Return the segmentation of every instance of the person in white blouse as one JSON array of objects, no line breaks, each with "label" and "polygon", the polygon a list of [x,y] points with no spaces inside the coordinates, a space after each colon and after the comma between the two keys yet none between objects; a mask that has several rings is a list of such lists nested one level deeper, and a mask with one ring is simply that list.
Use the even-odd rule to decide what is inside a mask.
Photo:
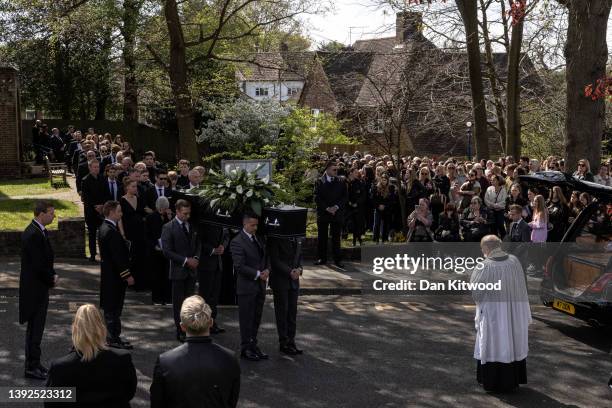
[{"label": "person in white blouse", "polygon": [[499,175],[494,175],[490,177],[491,185],[486,189],[484,200],[487,207],[492,215],[491,219],[494,222],[493,227],[493,232],[501,238],[503,239],[506,233],[505,226],[505,221],[504,214],[507,196],[507,191],[505,185],[505,181],[503,177]]},{"label": "person in white blouse", "polygon": [[594,176],[594,179],[595,183],[600,184],[606,186],[612,186],[612,180],[609,174],[609,168],[606,164],[602,164],[599,168],[598,174]]}]

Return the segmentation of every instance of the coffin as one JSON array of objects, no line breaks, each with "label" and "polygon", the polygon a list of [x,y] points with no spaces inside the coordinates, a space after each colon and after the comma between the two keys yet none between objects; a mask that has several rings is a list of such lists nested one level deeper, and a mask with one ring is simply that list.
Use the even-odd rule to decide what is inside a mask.
[{"label": "coffin", "polygon": [[281,205],[283,206],[269,207],[264,208],[260,222],[263,232],[267,236],[282,238],[305,237],[306,233],[307,217],[308,209],[291,205]]}]

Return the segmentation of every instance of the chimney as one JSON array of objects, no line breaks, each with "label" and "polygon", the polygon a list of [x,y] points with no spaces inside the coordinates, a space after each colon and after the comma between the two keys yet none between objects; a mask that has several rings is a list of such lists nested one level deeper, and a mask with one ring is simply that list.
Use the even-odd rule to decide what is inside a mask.
[{"label": "chimney", "polygon": [[422,13],[406,11],[397,13],[396,18],[396,41],[398,45],[411,39],[415,39],[422,35],[423,19]]}]

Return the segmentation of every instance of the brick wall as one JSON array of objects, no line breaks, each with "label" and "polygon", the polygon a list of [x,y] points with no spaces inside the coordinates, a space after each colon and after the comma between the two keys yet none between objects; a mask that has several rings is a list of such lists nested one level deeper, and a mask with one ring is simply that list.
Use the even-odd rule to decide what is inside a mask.
[{"label": "brick wall", "polygon": [[[83,218],[79,217],[77,218],[63,218],[58,221],[58,230],[49,230],[49,238],[57,258],[85,258],[85,224]],[[21,231],[0,231],[0,256],[18,256],[21,252]]]},{"label": "brick wall", "polygon": [[20,173],[20,134],[19,102],[17,72],[14,68],[0,65],[0,177],[5,177],[18,176]]}]

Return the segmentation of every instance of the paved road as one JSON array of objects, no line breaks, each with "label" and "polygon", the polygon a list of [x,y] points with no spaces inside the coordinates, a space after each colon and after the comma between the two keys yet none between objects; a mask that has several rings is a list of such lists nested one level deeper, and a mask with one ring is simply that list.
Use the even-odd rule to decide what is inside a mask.
[{"label": "paved road", "polygon": [[[468,297],[391,297],[364,296],[305,296],[300,299],[298,344],[305,349],[305,355],[295,358],[282,357],[277,350],[271,298],[267,300],[260,335],[261,347],[271,355],[271,360],[257,363],[242,362],[242,389],[239,407],[306,407],[310,408],[351,407],[610,407],[612,394],[605,385],[612,369],[612,335],[587,326],[576,320],[538,305],[533,305],[534,323],[531,328],[528,367],[529,384],[515,394],[500,397],[484,393],[475,382],[475,365],[472,358],[473,342],[473,307]],[[138,391],[132,406],[146,408],[154,361],[157,354],[178,344],[174,341],[170,307],[145,305],[145,297],[132,294],[124,313],[124,334],[136,347],[133,354],[139,377]],[[0,384],[20,386],[39,384],[22,378],[24,328],[17,324],[17,297],[0,297],[0,320],[3,333],[0,345]],[[43,347],[45,361],[62,354],[70,347],[69,325],[76,305],[97,300],[95,296],[63,294],[52,297]],[[218,342],[231,349],[238,349],[237,309],[228,306],[220,311],[220,321],[229,331],[217,337]],[[43,406],[37,403],[5,406]]]}]

